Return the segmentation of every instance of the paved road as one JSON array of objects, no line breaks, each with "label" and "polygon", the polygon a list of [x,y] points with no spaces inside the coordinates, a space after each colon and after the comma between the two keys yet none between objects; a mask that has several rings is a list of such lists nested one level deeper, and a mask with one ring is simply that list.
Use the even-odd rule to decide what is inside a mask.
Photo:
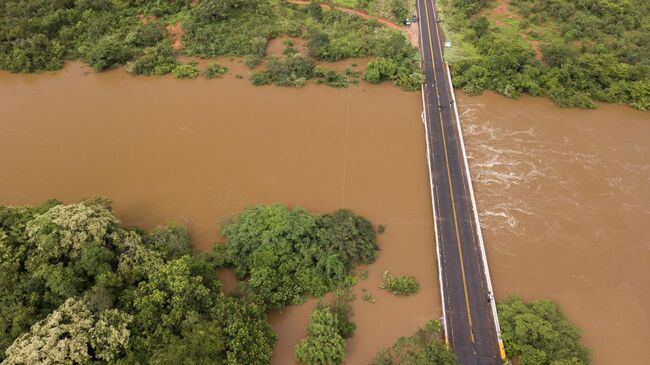
[{"label": "paved road", "polygon": [[441,274],[441,285],[447,340],[463,365],[503,364],[491,304],[488,300],[489,291],[482,258],[470,190],[459,133],[456,122],[447,72],[442,58],[439,32],[433,0],[417,0],[418,11],[420,18],[421,46],[425,79],[423,94],[426,118],[432,193],[436,218],[436,235]]}]

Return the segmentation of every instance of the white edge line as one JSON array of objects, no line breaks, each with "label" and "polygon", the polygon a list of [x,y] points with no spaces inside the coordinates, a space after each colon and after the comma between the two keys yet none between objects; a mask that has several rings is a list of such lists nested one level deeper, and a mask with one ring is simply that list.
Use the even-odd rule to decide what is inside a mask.
[{"label": "white edge line", "polygon": [[[429,141],[428,125],[427,120],[427,110],[425,100],[425,95],[424,84],[422,84],[421,88],[423,108],[423,122],[425,129],[425,138],[427,149],[427,165],[429,173],[429,181],[431,197],[431,203],[432,207],[437,259],[440,290],[442,309],[442,326],[444,331],[446,343],[448,343],[446,311],[444,296],[444,289],[442,275],[442,269],[440,251],[437,222],[437,216],[436,212],[433,180],[433,176],[431,168],[431,162],[430,158],[431,152]],[[421,68],[424,70],[424,53],[422,52],[423,44],[422,30],[420,27],[420,51],[422,58]],[[421,18],[420,1],[417,1],[418,14],[418,18]]]},{"label": "white edge line", "polygon": [[[465,147],[462,128],[461,128],[459,115],[458,113],[456,100],[448,64],[444,60],[441,47],[439,47],[439,51],[441,58],[445,64],[448,77],[449,85],[451,91],[457,125],[458,133],[460,141],[470,194],[474,216],[476,224],[476,232],[478,236],[483,266],[489,293],[494,293],[493,291],[484,244],[483,240],[475,197]],[[503,343],[495,300],[491,300],[491,306],[495,328],[498,340],[499,349],[503,359]],[[436,27],[436,34],[438,39],[438,43],[441,44],[439,32],[436,24],[433,25]],[[437,11],[436,13],[435,3],[433,7],[434,16],[437,20]]]},{"label": "white edge line", "polygon": [[[475,221],[476,233],[479,239],[479,243],[488,289],[490,293],[494,293],[491,282],[491,278],[488,265],[482,234],[478,213],[472,182],[472,178],[470,173],[461,124],[456,101],[455,94],[451,80],[449,65],[445,63],[452,97],[461,147],[467,178]],[[495,300],[491,300],[491,307],[500,349],[503,344],[498,316],[496,307]]]}]

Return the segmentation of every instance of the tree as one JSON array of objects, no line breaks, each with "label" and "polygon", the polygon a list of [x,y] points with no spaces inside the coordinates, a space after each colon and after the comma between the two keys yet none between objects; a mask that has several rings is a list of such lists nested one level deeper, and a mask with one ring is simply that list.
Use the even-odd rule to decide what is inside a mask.
[{"label": "tree", "polygon": [[347,211],[341,211],[323,217],[310,213],[303,209],[298,208],[291,210],[285,206],[277,205],[259,206],[247,209],[223,227],[222,233],[227,239],[226,247],[220,246],[215,253],[220,260],[234,267],[239,278],[246,281],[241,283],[242,291],[259,302],[272,307],[281,308],[289,304],[300,303],[310,296],[319,296],[345,283],[355,264],[373,262],[378,249],[374,230],[368,221]]},{"label": "tree", "polygon": [[35,278],[43,280],[48,288],[55,294],[63,298],[78,295],[90,286],[95,276],[106,271],[110,271],[115,263],[115,251],[116,247],[112,239],[111,235],[118,230],[118,221],[104,205],[90,203],[80,203],[69,205],[56,205],[27,223],[26,230],[30,241],[36,248],[35,252],[27,259],[26,266]]},{"label": "tree", "polygon": [[341,363],[345,358],[346,354],[345,349],[345,341],[338,331],[337,318],[326,305],[320,305],[310,314],[310,321],[307,329],[308,333],[307,337],[300,341],[295,348],[295,356],[298,361],[302,361],[309,365],[333,365]]},{"label": "tree", "polygon": [[45,319],[34,324],[29,332],[22,335],[6,350],[7,357],[3,363],[8,364],[27,364],[40,363],[44,364],[63,363],[87,363],[93,359],[93,353],[95,359],[108,361],[113,359],[128,345],[129,331],[125,328],[131,320],[130,316],[115,310],[102,313],[97,317],[88,308],[83,300],[76,298],[69,298],[56,310]]},{"label": "tree", "polygon": [[580,330],[574,325],[569,320],[552,301],[544,300],[537,300],[526,303],[519,296],[512,296],[497,306],[505,346],[509,357],[518,358],[520,364],[524,365],[535,364],[546,365],[565,363],[577,365],[590,363],[589,352],[580,342]]},{"label": "tree", "polygon": [[369,264],[375,261],[378,248],[375,230],[367,219],[353,214],[350,210],[344,209],[339,209],[333,213],[324,215],[317,221],[318,227],[316,235],[319,241],[324,245],[328,246],[335,253],[344,260],[347,266],[350,267],[355,264]]}]

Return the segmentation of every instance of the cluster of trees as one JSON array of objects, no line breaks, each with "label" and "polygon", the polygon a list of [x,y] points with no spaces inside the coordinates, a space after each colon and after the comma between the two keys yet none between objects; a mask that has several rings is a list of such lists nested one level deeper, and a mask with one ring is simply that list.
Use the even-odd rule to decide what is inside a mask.
[{"label": "cluster of trees", "polygon": [[453,60],[452,69],[455,84],[471,94],[478,94],[485,90],[493,90],[510,97],[517,97],[524,93],[535,95],[548,95],[561,106],[595,108],[594,100],[628,104],[640,110],[650,110],[650,42],[647,35],[650,30],[650,5],[645,0],[632,0],[622,3],[611,0],[588,0],[577,2],[534,0],[512,0],[511,10],[517,12],[523,19],[519,22],[521,30],[540,42],[541,60],[537,59],[530,45],[524,41],[519,34],[491,24],[482,11],[491,4],[484,0],[445,0],[441,2],[445,15],[445,25],[447,32],[459,34],[463,44],[455,45],[465,51],[464,55]]},{"label": "cluster of trees", "polygon": [[304,36],[307,41],[307,50],[310,57],[322,61],[337,61],[345,58],[358,57],[373,57],[367,68],[364,79],[372,83],[377,83],[387,80],[393,81],[397,86],[406,90],[418,90],[423,79],[419,65],[419,57],[417,51],[409,42],[405,35],[401,32],[383,27],[375,21],[365,19],[336,10],[324,11],[322,15],[311,20]]},{"label": "cluster of trees", "polygon": [[[112,213],[109,200],[89,199],[76,204],[64,205],[53,200],[37,207],[16,207],[0,206],[0,359],[9,364],[42,363],[87,363],[107,361],[123,364],[217,363],[240,364],[264,364],[269,362],[276,336],[267,322],[266,313],[270,307],[280,307],[341,286],[354,265],[373,261],[377,252],[375,233],[369,222],[347,211],[338,211],[330,215],[316,215],[300,209],[289,210],[279,205],[252,208],[242,213],[223,229],[228,242],[211,253],[196,252],[190,248],[188,232],[183,226],[167,225],[148,232],[136,228],[126,229]],[[225,265],[235,266],[242,279],[241,291],[233,295],[224,295],[216,271]]]},{"label": "cluster of trees", "polygon": [[585,365],[590,363],[589,352],[580,342],[581,332],[560,310],[556,304],[547,300],[535,300],[527,303],[517,296],[513,296],[498,304],[497,307],[503,338],[507,353],[510,358],[516,358],[521,365],[540,365],[563,364]]},{"label": "cluster of trees", "polygon": [[238,278],[247,280],[240,285],[241,292],[253,301],[278,309],[290,304],[302,303],[307,297],[320,296],[344,284],[353,276],[352,269],[358,264],[368,264],[374,262],[378,251],[376,232],[369,221],[346,210],[339,210],[331,214],[317,215],[300,208],[291,210],[285,206],[276,204],[249,208],[236,217],[221,230],[227,240],[225,245],[215,246],[224,260],[223,264],[234,268]]},{"label": "cluster of trees", "polygon": [[442,330],[439,322],[435,321],[430,321],[417,330],[415,334],[409,337],[402,337],[392,346],[379,352],[368,365],[417,365],[424,364],[447,365],[458,365],[460,364],[444,341]]},{"label": "cluster of trees", "polygon": [[377,22],[334,10],[323,10],[318,3],[306,6],[268,0],[162,0],[152,1],[130,0],[111,1],[105,0],[65,0],[57,1],[35,0],[8,0],[0,9],[0,22],[4,30],[0,36],[0,69],[16,72],[34,72],[60,69],[66,60],[81,59],[99,71],[122,65],[131,73],[145,75],[162,75],[172,73],[179,77],[195,77],[198,71],[179,64],[176,58],[177,51],[172,48],[166,26],[183,19],[182,54],[206,58],[221,56],[242,56],[251,68],[265,59],[268,40],[283,34],[302,37],[308,42],[308,55],[297,57],[295,48],[289,47],[285,58],[269,60],[269,72],[254,76],[253,81],[259,84],[272,83],[288,86],[301,86],[305,80],[315,76],[328,86],[344,87],[352,82],[341,75],[321,70],[314,75],[313,60],[326,61],[337,61],[345,58],[375,56],[380,58],[373,65],[384,64],[382,68],[375,67],[366,79],[372,82],[391,80],[404,89],[417,89],[420,77],[417,52],[400,32],[384,28]]}]

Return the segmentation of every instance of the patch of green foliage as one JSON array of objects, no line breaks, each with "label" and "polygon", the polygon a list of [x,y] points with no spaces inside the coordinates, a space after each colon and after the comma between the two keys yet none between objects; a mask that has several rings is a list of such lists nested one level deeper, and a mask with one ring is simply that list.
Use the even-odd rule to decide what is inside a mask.
[{"label": "patch of green foliage", "polygon": [[308,328],[307,326],[308,335],[295,346],[295,355],[296,359],[309,365],[332,365],[341,363],[345,358],[346,354],[345,347],[345,339],[351,336],[354,330],[354,325],[348,318],[350,309],[349,304],[337,301],[333,308],[321,303],[319,303],[316,309],[311,313]]},{"label": "patch of green foliage", "polygon": [[178,65],[172,70],[173,77],[180,79],[193,79],[197,78],[199,74],[199,70],[197,69],[196,64],[191,63]]},{"label": "patch of green foliage", "polygon": [[152,75],[163,75],[171,73],[174,68],[179,64],[175,57],[174,52],[168,40],[164,40],[150,47],[145,48],[142,54],[126,64],[125,69],[129,72],[136,74],[151,76]]},{"label": "patch of green foliage", "polygon": [[349,281],[357,264],[366,264],[374,262],[378,249],[375,232],[371,223],[347,210],[339,210],[331,214],[317,215],[300,208],[289,209],[281,204],[251,207],[223,226],[222,233],[227,240],[226,244],[214,247],[224,259],[224,264],[233,267],[238,277],[244,280],[239,289],[246,296],[271,308],[281,308],[287,305],[301,303],[308,297],[319,296],[345,284]]},{"label": "patch of green foliage", "polygon": [[[627,104],[641,110],[650,110],[650,45],[647,35],[650,31],[650,4],[643,0],[620,2],[609,0],[587,0],[579,2],[532,0],[512,0],[511,7],[521,18],[498,19],[503,24],[496,28],[483,12],[491,3],[484,0],[441,0],[440,5],[445,18],[443,25],[448,36],[456,42],[454,54],[445,54],[451,64],[455,84],[471,94],[479,94],[484,90],[493,90],[514,99],[525,93],[533,95],[546,95],[563,107],[594,108],[597,101]],[[541,61],[537,59],[530,45],[521,37],[521,32],[540,42]]]},{"label": "patch of green foliage", "polygon": [[206,65],[202,73],[206,78],[211,79],[222,76],[228,72],[228,68],[220,65],[217,63],[213,63]]},{"label": "patch of green foliage", "polygon": [[507,355],[511,358],[516,358],[521,365],[580,364],[590,364],[588,349],[580,342],[581,332],[560,310],[556,304],[547,300],[537,300],[526,303],[519,297],[513,296],[497,305],[499,319]]},{"label": "patch of green foliage", "polygon": [[272,56],[267,59],[267,70],[262,72],[267,73],[269,82],[280,86],[300,87],[304,85],[306,81],[314,76],[314,72],[315,66],[313,61],[299,54],[278,57]]},{"label": "patch of green foliage", "polygon": [[425,364],[448,365],[460,365],[455,356],[445,344],[440,323],[436,321],[430,321],[421,328],[419,328],[413,336],[399,338],[393,346],[378,353],[368,365],[416,365]]},{"label": "patch of green foliage", "polygon": [[[374,56],[390,59],[395,65],[396,71],[392,79],[398,86],[411,90],[418,79],[419,70],[417,52],[399,31],[387,29],[377,22],[335,10],[323,10],[318,4],[307,6],[272,0],[167,0],[145,1],[138,0],[120,1],[97,0],[59,1],[31,0],[7,0],[0,9],[0,22],[4,30],[0,36],[0,69],[16,72],[34,72],[60,69],[66,60],[81,59],[99,71],[122,65],[131,73],[145,75],[164,75],[174,71],[183,77],[193,77],[194,72],[188,66],[179,66],[175,58],[177,52],[192,56],[207,58],[222,56],[242,56],[249,67],[257,66],[265,59],[269,40],[284,34],[303,38],[308,44],[308,57],[297,55],[297,49],[288,44],[284,53],[285,57],[267,60],[268,73],[251,77],[256,84],[272,83],[284,86],[300,86],[313,75],[313,61],[334,61],[346,58]],[[183,25],[182,48],[176,51],[171,47],[165,25],[179,22]],[[344,78],[326,71],[319,79],[323,83],[338,87],[345,85]]]},{"label": "patch of green foliage", "polygon": [[188,232],[184,227],[176,225],[161,227],[150,232],[122,227],[111,211],[110,202],[104,199],[90,199],[77,204],[63,205],[53,200],[38,207],[16,207],[0,206],[0,337],[0,358],[9,364],[56,363],[84,363],[113,362],[129,364],[211,363],[252,364],[268,363],[276,336],[267,322],[264,307],[238,297],[225,295],[217,278],[218,257],[190,250]]},{"label": "patch of green foliage", "polygon": [[389,19],[398,24],[401,24],[406,18],[410,18],[411,12],[414,7],[414,2],[407,0],[334,0],[333,3],[340,6],[351,8],[358,8],[363,10],[370,14],[384,18]]},{"label": "patch of green foliage", "polygon": [[415,277],[407,275],[394,277],[387,271],[385,271],[382,276],[383,280],[380,284],[380,288],[388,291],[394,294],[406,296],[416,294],[419,290],[419,285],[415,278]]},{"label": "patch of green foliage", "polygon": [[326,69],[322,67],[316,67],[314,71],[314,76],[318,78],[316,82],[325,84],[329,86],[342,88],[349,86],[350,82],[349,78],[345,74],[332,70]]}]

